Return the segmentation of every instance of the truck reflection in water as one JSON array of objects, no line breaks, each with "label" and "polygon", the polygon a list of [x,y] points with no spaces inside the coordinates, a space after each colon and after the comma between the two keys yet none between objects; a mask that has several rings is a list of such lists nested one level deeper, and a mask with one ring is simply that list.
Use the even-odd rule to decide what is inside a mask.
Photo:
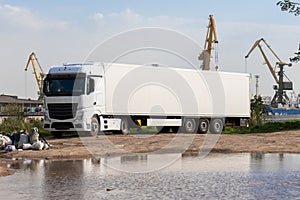
[{"label": "truck reflection in water", "polygon": [[295,170],[300,170],[300,156],[297,154],[283,154],[281,153],[275,154],[251,153],[250,156],[251,160],[250,161],[250,167],[251,171],[256,171],[254,172],[261,171],[269,171],[290,170],[297,171]]},{"label": "truck reflection in water", "polygon": [[[246,153],[240,154],[223,154],[211,153],[205,159],[201,159],[193,154],[155,154],[140,154],[115,157],[98,158],[74,161],[42,160],[17,160],[8,166],[19,170],[11,176],[1,177],[0,188],[8,188],[1,191],[1,195],[13,199],[62,199],[66,198],[75,199],[128,199],[132,198],[139,199],[155,199],[159,197],[164,199],[189,199],[197,197],[205,199],[231,199],[235,198],[244,199],[295,199],[300,196],[299,183],[300,155],[294,154],[250,154]],[[146,173],[127,173],[136,170],[136,172],[149,171]],[[165,165],[170,160],[174,162]]]}]

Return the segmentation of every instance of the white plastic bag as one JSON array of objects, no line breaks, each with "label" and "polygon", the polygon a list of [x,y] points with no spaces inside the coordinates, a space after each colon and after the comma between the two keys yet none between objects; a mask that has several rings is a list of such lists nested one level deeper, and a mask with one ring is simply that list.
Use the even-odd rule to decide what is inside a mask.
[{"label": "white plastic bag", "polygon": [[22,148],[23,150],[27,150],[32,148],[32,145],[29,143],[25,143],[27,144],[23,144]]},{"label": "white plastic bag", "polygon": [[31,148],[34,150],[42,150],[44,146],[44,143],[41,141],[37,141],[39,142],[34,142],[36,143],[32,144]]},{"label": "white plastic bag", "polygon": [[31,129],[30,132],[29,136],[30,140],[30,143],[33,144],[39,141],[39,136],[38,129],[39,128],[35,127]]}]

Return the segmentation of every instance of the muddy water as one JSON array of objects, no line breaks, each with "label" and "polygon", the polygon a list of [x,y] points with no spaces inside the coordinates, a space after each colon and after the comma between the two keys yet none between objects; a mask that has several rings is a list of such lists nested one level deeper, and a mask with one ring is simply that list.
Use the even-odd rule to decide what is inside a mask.
[{"label": "muddy water", "polygon": [[14,175],[0,178],[0,191],[1,199],[85,199],[300,199],[300,155],[291,154],[213,154],[203,159],[192,155],[166,154],[164,155],[135,155],[104,159],[75,161],[33,160],[21,160],[9,167],[19,169]]}]

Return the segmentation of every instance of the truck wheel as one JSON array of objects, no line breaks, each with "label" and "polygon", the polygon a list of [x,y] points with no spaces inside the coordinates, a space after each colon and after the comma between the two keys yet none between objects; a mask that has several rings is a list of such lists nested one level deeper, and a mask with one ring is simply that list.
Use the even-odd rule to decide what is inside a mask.
[{"label": "truck wheel", "polygon": [[209,130],[212,134],[221,134],[222,131],[224,126],[223,123],[224,122],[220,119],[212,119],[210,123]]},{"label": "truck wheel", "polygon": [[100,125],[98,120],[96,116],[93,116],[91,120],[91,129],[90,133],[92,137],[93,136],[96,137],[100,132]]},{"label": "truck wheel", "polygon": [[121,122],[120,127],[121,130],[120,130],[123,135],[128,135],[129,131],[129,122],[127,118],[121,118]]},{"label": "truck wheel", "polygon": [[208,132],[209,124],[209,120],[207,119],[201,119],[199,120],[198,133],[207,133]]},{"label": "truck wheel", "polygon": [[183,132],[190,133],[194,133],[196,132],[198,127],[197,126],[196,120],[191,118],[186,118],[185,120],[184,118],[183,128],[182,126]]}]

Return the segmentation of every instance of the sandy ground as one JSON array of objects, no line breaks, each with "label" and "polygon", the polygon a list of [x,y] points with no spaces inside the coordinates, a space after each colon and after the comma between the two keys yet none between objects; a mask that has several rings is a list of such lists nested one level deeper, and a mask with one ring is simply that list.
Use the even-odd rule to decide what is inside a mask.
[{"label": "sandy ground", "polygon": [[176,153],[197,154],[205,152],[216,153],[289,153],[300,153],[300,130],[292,131],[269,133],[259,134],[226,134],[222,135],[200,134],[184,134],[132,135],[101,135],[96,138],[92,137],[65,137],[57,139],[50,137],[46,140],[53,146],[48,150],[38,151],[30,150],[8,152],[0,151],[0,175],[9,175],[13,173],[13,170],[7,168],[6,165],[14,159],[24,158],[35,159],[81,159],[114,156],[131,153]]}]

